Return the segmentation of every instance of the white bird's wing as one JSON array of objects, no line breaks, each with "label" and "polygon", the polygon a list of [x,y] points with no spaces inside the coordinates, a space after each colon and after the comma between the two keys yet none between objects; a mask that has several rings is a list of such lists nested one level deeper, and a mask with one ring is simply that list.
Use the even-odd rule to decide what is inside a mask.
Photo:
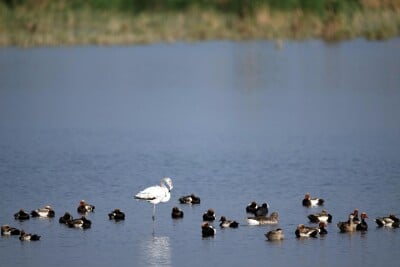
[{"label": "white bird's wing", "polygon": [[169,199],[168,195],[169,195],[168,189],[167,188],[156,185],[157,186],[152,186],[145,189],[137,193],[135,196],[136,199],[146,200],[154,204],[156,204],[162,201],[164,202],[166,197]]},{"label": "white bird's wing", "polygon": [[139,192],[135,195],[135,198],[140,199],[148,200],[152,200],[156,198],[160,192],[161,187],[159,186],[151,186]]}]

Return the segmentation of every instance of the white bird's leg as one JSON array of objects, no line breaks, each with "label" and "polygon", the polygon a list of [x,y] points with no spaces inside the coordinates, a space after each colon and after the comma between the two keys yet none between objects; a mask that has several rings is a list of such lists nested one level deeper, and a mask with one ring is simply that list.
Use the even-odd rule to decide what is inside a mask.
[{"label": "white bird's leg", "polygon": [[153,204],[153,213],[152,217],[153,223],[153,230],[152,234],[154,237],[155,233],[155,206],[157,205]]}]

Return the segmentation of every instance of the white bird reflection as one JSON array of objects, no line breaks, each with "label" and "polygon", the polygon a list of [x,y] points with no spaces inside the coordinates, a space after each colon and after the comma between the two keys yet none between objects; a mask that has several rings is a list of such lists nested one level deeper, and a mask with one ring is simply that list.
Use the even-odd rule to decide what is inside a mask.
[{"label": "white bird reflection", "polygon": [[172,266],[171,259],[171,250],[169,237],[165,236],[152,236],[152,238],[144,241],[142,245],[142,250],[145,258],[146,266]]}]

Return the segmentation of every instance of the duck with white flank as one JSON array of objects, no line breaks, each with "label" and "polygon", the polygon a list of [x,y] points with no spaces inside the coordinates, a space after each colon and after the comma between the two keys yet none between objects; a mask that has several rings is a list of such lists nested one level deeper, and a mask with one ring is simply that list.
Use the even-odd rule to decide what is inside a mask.
[{"label": "duck with white flank", "polygon": [[210,237],[215,235],[216,233],[216,229],[207,222],[204,222],[201,227],[202,229],[202,237]]},{"label": "duck with white flank", "polygon": [[173,219],[177,219],[185,217],[184,216],[184,214],[182,210],[177,207],[173,207],[171,212],[171,216]]},{"label": "duck with white flank", "polygon": [[189,195],[183,196],[179,198],[179,202],[182,204],[200,204],[200,197],[197,196],[193,194]]},{"label": "duck with white flank", "polygon": [[256,202],[254,201],[253,201],[247,205],[246,208],[246,212],[248,213],[255,214],[255,213],[257,210],[258,206]]},{"label": "duck with white flank", "polygon": [[22,230],[20,233],[20,235],[19,239],[22,241],[39,241],[41,237],[42,236],[40,236],[36,234],[26,233]]},{"label": "duck with white flank", "polygon": [[11,227],[8,225],[2,225],[1,228],[1,235],[4,236],[16,235],[20,235],[20,231],[21,232],[19,229],[12,227]]},{"label": "duck with white flank", "polygon": [[223,228],[238,228],[239,224],[238,222],[231,220],[227,220],[225,216],[221,216],[220,221],[220,227]]},{"label": "duck with white flank", "polygon": [[80,218],[71,220],[67,222],[67,225],[71,228],[76,228],[87,229],[91,227],[91,221],[85,218],[87,217],[83,216]]},{"label": "duck with white flank", "polygon": [[163,202],[163,203],[169,201],[170,197],[170,191],[171,191],[173,187],[171,178],[166,177],[161,180],[161,184],[149,187],[137,193],[134,197],[135,199],[148,201],[149,203],[153,204],[153,209],[152,220],[155,221],[155,205],[160,203]]},{"label": "duck with white flank", "polygon": [[73,220],[73,216],[68,212],[64,212],[66,213],[61,217],[59,219],[59,223],[64,224],[66,224],[67,225],[69,221]]},{"label": "duck with white flank", "polygon": [[205,212],[203,214],[203,221],[214,221],[216,219],[214,210],[210,208],[211,209],[209,209]]},{"label": "duck with white flank", "polygon": [[248,217],[247,220],[248,224],[251,225],[259,225],[274,224],[278,224],[278,213],[276,212],[272,212],[270,216],[262,216]]},{"label": "duck with white flank", "polygon": [[94,212],[95,206],[87,203],[86,202],[85,200],[81,200],[77,208],[77,212],[81,214],[85,214],[89,212]]},{"label": "duck with white flank", "polygon": [[325,209],[320,212],[321,213],[312,214],[308,215],[310,222],[315,223],[323,222],[327,223],[331,223],[332,221],[332,216],[333,215],[329,214]]},{"label": "duck with white flank", "polygon": [[45,207],[34,210],[31,211],[31,215],[34,219],[34,217],[49,218],[53,218],[55,216],[55,212],[54,211],[51,207],[52,206],[46,205]]},{"label": "duck with white flank", "polygon": [[111,212],[108,214],[110,220],[120,221],[121,220],[125,220],[125,213],[123,212],[118,208],[115,209]]},{"label": "duck with white flank", "polygon": [[30,219],[30,215],[22,209],[21,209],[16,213],[15,212],[14,217],[16,220],[20,220],[21,221]]},{"label": "duck with white flank", "polygon": [[400,226],[400,219],[394,215],[392,214],[389,215],[384,217],[379,217],[375,219],[375,221],[379,227],[388,227],[399,228]]},{"label": "duck with white flank", "polygon": [[356,225],[356,230],[359,231],[367,231],[368,229],[368,225],[365,220],[367,218],[368,218],[367,214],[364,212],[362,212],[361,215],[361,222]]},{"label": "duck with white flank", "polygon": [[311,197],[309,193],[306,193],[304,198],[302,202],[302,205],[308,207],[315,206],[319,206],[324,204],[324,199],[313,197]]},{"label": "duck with white flank", "polygon": [[284,238],[284,234],[282,229],[280,228],[276,228],[278,229],[272,230],[270,231],[265,234],[266,238],[270,241],[274,241],[283,240]]},{"label": "duck with white flank", "polygon": [[297,238],[306,237],[317,237],[317,236],[319,232],[319,228],[312,227],[306,226],[303,224],[299,224],[295,232],[295,234]]}]

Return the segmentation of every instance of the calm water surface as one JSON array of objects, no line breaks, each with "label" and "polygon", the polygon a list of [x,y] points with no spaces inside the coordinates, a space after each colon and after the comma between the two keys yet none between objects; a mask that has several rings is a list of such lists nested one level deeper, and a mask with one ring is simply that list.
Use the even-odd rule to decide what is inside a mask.
[{"label": "calm water surface", "polygon": [[[384,42],[357,40],[330,45],[317,41],[287,43],[278,51],[271,42],[211,42],[192,44],[164,44],[129,47],[89,47],[24,49],[0,48],[0,222],[43,235],[41,242],[21,242],[15,237],[0,238],[0,259],[7,266],[69,266],[79,264],[90,266],[249,266],[253,265],[292,266],[378,266],[400,262],[400,229],[376,229],[373,218],[391,213],[400,215],[400,38]],[[293,233],[298,223],[308,223],[306,216],[323,208],[304,209],[300,204],[305,192],[326,199],[325,208],[332,214],[334,223],[328,226],[329,234],[321,239],[297,240]],[[280,215],[279,226],[286,232],[286,240],[276,243],[267,242],[263,234],[277,226],[253,227],[246,225],[244,207],[252,200],[269,203]],[[152,234],[151,205],[133,200],[133,194],[146,187],[157,183],[165,176],[172,177],[174,184],[171,201],[158,205],[154,235]],[[95,213],[87,215],[93,224],[91,229],[84,231],[69,229],[58,223],[58,218],[67,210],[77,217],[76,208],[82,198],[96,206]],[[239,229],[218,229],[215,238],[201,239],[201,214],[209,208],[214,208],[218,217],[224,215],[241,223]],[[335,226],[338,221],[345,220],[354,207],[368,213],[369,232],[365,233],[340,234]],[[20,208],[30,210],[51,204],[56,212],[55,220],[33,219],[23,222],[14,221],[13,214]],[[194,192],[203,199],[200,206],[178,205],[178,197]],[[107,213],[118,207],[126,213],[126,221],[116,223],[108,220]],[[175,221],[170,218],[172,206],[178,206],[185,211],[185,219]]]}]

